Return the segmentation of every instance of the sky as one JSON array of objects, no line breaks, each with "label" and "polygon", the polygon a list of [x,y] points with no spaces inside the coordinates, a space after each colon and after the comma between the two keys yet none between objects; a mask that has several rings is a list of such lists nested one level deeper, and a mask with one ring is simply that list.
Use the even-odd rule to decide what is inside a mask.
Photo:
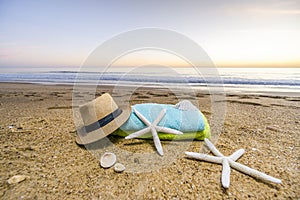
[{"label": "sky", "polygon": [[[0,68],[5,70],[14,68],[20,70],[32,67],[58,69],[73,69],[83,64],[93,50],[109,39],[118,34],[135,29],[147,27],[153,27],[171,30],[181,33],[197,43],[205,50],[217,67],[300,67],[300,0],[232,0],[190,1],[128,1],[52,0],[0,0]],[[177,63],[177,67],[185,64],[178,59],[164,53],[159,56],[148,52],[141,52],[136,55],[128,55],[128,59],[118,60],[118,65],[139,65],[146,61],[161,63]]]}]

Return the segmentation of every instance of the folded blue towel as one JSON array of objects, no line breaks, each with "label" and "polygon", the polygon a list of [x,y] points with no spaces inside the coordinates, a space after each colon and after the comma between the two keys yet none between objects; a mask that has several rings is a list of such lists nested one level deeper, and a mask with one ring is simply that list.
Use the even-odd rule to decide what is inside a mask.
[{"label": "folded blue towel", "polygon": [[198,110],[182,110],[177,108],[173,105],[169,104],[164,104],[147,103],[143,104],[137,104],[132,107],[132,111],[130,116],[128,120],[120,128],[121,130],[126,131],[137,131],[142,129],[146,127],[144,123],[140,120],[134,112],[133,108],[140,112],[143,116],[151,122],[153,122],[157,117],[162,110],[162,109],[166,109],[166,113],[158,125],[161,126],[178,130],[182,132],[196,132],[201,131],[205,129],[205,122],[202,113]]}]

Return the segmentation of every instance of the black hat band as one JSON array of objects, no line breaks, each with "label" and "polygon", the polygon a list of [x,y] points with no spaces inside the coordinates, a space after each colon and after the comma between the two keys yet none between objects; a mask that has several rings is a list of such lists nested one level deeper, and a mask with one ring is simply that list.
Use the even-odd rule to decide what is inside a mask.
[{"label": "black hat band", "polygon": [[122,109],[119,108],[117,109],[116,110],[95,122],[89,125],[85,126],[84,126],[86,133],[88,133],[96,130],[100,128],[105,126],[112,121],[117,117],[123,112]]}]

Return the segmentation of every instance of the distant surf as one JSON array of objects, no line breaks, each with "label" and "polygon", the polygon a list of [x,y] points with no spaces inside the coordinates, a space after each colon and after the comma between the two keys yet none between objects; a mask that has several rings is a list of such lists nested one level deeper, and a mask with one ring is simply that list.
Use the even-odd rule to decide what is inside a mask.
[{"label": "distant surf", "polygon": [[295,96],[300,96],[300,68],[218,68],[218,74],[204,74],[198,73],[192,68],[174,68],[175,74],[164,73],[164,71],[135,71],[128,73],[128,70],[124,70],[124,68],[115,68],[114,71],[105,72],[103,73],[89,72],[67,71],[30,72],[0,73],[0,82],[36,83],[41,84],[63,84],[70,85],[74,84],[109,85],[123,84],[124,85],[138,85],[158,87],[165,84],[170,84],[180,86],[187,86],[203,88],[209,85],[212,86],[224,87],[225,91],[238,92],[265,93],[263,92],[291,93]]}]

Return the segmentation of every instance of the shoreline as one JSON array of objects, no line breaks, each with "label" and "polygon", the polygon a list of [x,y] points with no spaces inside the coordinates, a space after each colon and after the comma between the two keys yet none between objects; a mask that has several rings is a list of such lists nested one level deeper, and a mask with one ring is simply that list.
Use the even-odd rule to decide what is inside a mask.
[{"label": "shoreline", "polygon": [[[253,91],[256,89],[252,88],[251,89],[247,88],[244,88],[244,90],[238,90],[241,88],[229,87],[228,87],[226,92],[226,86],[224,90],[214,93],[217,94],[232,95],[248,95],[265,97],[269,96],[272,97],[285,98],[291,97],[300,98],[300,93],[295,91],[296,92],[286,91],[278,91],[277,92],[275,88],[272,89],[276,91],[263,91],[258,89],[258,91]],[[17,82],[1,82],[0,80],[0,85],[3,84],[8,84],[29,85],[34,85],[50,87],[70,87],[74,88],[74,84],[52,83],[39,83]],[[163,87],[160,85],[157,86],[153,85],[119,85],[116,87],[127,88],[136,88],[138,87],[146,89],[159,89]],[[190,90],[194,91],[196,93],[202,92],[205,94],[210,94],[210,92],[207,88],[206,86],[190,86],[189,89]],[[78,84],[79,87],[87,87],[91,86],[95,87],[95,86],[99,87],[100,85],[104,89],[113,88],[117,86],[113,84],[102,84],[98,85],[92,84]],[[175,87],[173,86],[170,88],[175,89],[184,89],[184,87]],[[234,89],[239,89],[235,92]]]}]

